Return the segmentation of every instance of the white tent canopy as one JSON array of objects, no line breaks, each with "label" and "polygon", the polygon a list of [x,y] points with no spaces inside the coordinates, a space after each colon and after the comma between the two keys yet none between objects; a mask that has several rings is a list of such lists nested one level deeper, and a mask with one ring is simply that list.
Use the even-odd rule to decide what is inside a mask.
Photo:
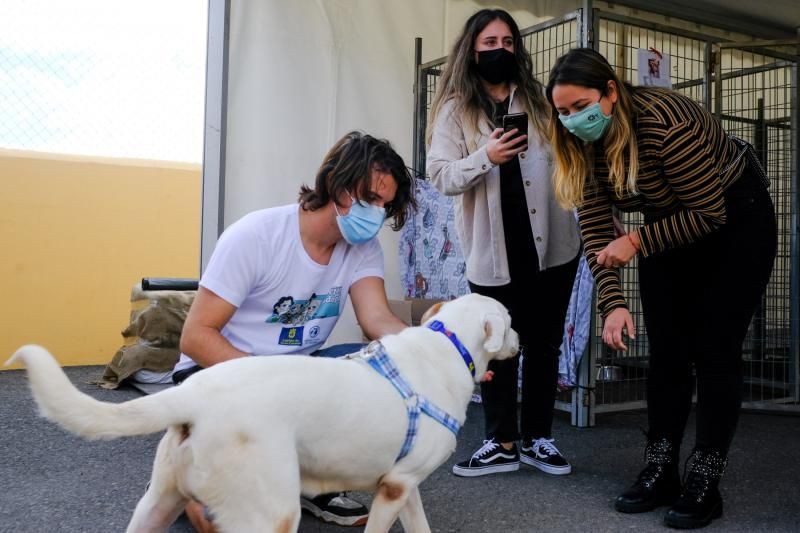
[{"label": "white tent canopy", "polygon": [[[423,38],[423,62],[445,56],[469,15],[484,7],[499,7],[510,11],[521,28],[582,8],[586,9],[601,4],[587,0],[508,0],[492,2],[465,0],[243,0],[210,0],[203,214],[202,265],[206,264],[221,229],[252,210],[294,202],[301,183],[312,184],[318,166],[327,149],[345,132],[356,129],[390,140],[409,166],[412,162],[413,86],[415,78],[414,38]],[[719,27],[734,25],[761,37],[786,37],[800,22],[795,0],[771,0],[773,10],[741,1],[717,0],[691,2],[692,10],[679,7],[689,1],[630,1],[626,4],[683,18],[702,13]],[[402,297],[398,271],[396,234],[385,228],[380,237],[385,252],[386,286],[390,298]],[[358,335],[352,312],[346,313],[332,340],[353,340]],[[762,12],[777,19],[758,26]],[[760,10],[742,18],[743,10]]]}]

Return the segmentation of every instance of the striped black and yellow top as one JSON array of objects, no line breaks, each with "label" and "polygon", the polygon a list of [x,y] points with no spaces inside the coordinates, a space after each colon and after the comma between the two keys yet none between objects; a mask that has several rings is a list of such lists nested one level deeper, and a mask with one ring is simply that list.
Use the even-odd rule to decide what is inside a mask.
[{"label": "striped black and yellow top", "polygon": [[736,161],[738,149],[712,115],[691,99],[676,92],[650,88],[635,88],[632,94],[635,108],[634,129],[637,141],[639,166],[636,193],[627,192],[621,197],[616,194],[608,178],[609,170],[602,150],[596,150],[593,179],[589,180],[585,189],[583,205],[578,210],[587,260],[597,283],[599,307],[604,317],[615,308],[626,306],[617,269],[603,267],[597,264],[596,255],[615,238],[612,217],[612,205],[624,212],[639,211],[644,214],[646,223],[637,230],[641,243],[641,253],[644,257],[694,242],[725,224],[726,216],[723,192],[742,172],[745,165],[744,157]]}]

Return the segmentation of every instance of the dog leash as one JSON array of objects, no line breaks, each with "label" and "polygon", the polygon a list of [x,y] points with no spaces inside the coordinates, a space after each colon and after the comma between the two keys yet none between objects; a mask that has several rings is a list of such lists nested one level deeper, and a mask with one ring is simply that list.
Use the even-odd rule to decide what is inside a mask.
[{"label": "dog leash", "polygon": [[396,462],[406,456],[412,449],[418,430],[420,413],[424,413],[457,435],[461,425],[450,415],[423,396],[418,395],[401,375],[399,370],[386,351],[385,347],[378,341],[373,341],[364,351],[362,359],[392,384],[404,400],[406,404],[409,420],[404,443],[398,456]]}]

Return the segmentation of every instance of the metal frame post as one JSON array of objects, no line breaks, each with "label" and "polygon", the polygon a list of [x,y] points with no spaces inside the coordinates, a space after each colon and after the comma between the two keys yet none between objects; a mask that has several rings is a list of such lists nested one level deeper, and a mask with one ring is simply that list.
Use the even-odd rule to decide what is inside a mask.
[{"label": "metal frame post", "polygon": [[[595,425],[595,378],[593,370],[595,365],[595,357],[592,339],[595,329],[595,313],[591,313],[590,328],[590,337],[577,370],[577,387],[572,391],[571,412],[571,424],[578,427],[591,427]],[[582,46],[597,49],[595,39],[597,35],[595,25],[597,21],[594,13],[592,0],[583,0],[581,16],[579,20],[580,42]],[[594,296],[592,302],[593,310],[595,306]]]},{"label": "metal frame post", "polygon": [[713,41],[706,41],[704,48],[704,59],[705,65],[703,79],[703,97],[706,110],[711,111],[713,101],[712,82],[715,66],[719,59],[714,50]]},{"label": "metal frame post", "polygon": [[791,167],[794,173],[792,184],[794,188],[791,194],[791,231],[790,249],[793,253],[791,255],[790,274],[790,357],[793,365],[794,389],[794,398],[800,400],[800,280],[800,251],[798,247],[800,243],[800,216],[797,211],[800,206],[800,89],[798,85],[798,65],[796,61],[791,68],[791,84],[794,89],[791,98],[790,108],[791,120]]},{"label": "metal frame post", "polygon": [[422,155],[422,146],[424,146],[424,129],[425,125],[421,123],[421,118],[422,98],[423,94],[422,87],[422,69],[420,68],[422,61],[422,38],[415,37],[414,64],[415,77],[413,90],[414,94],[413,130],[412,149],[413,153],[412,160],[412,164],[416,174],[425,161],[421,161]]},{"label": "metal frame post", "polygon": [[579,40],[581,47],[597,49],[593,41],[596,34],[594,26],[594,15],[593,0],[582,0],[581,7],[581,15],[578,20],[579,24],[578,30],[580,35]]},{"label": "metal frame post", "polygon": [[204,125],[204,153],[202,169],[202,199],[201,220],[200,273],[204,271],[217,241],[224,228],[225,172],[229,40],[230,28],[230,0],[208,0],[208,11],[205,112]]}]

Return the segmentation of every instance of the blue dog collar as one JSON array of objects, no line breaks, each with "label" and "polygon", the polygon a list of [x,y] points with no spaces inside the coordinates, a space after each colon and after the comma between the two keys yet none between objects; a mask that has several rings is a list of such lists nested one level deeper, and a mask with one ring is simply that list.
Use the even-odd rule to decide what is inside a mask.
[{"label": "blue dog collar", "polygon": [[427,326],[431,330],[443,333],[453,344],[457,349],[462,357],[468,369],[473,377],[475,376],[475,367],[474,362],[469,352],[460,341],[454,332],[447,329],[442,322],[435,320],[430,322]]}]

